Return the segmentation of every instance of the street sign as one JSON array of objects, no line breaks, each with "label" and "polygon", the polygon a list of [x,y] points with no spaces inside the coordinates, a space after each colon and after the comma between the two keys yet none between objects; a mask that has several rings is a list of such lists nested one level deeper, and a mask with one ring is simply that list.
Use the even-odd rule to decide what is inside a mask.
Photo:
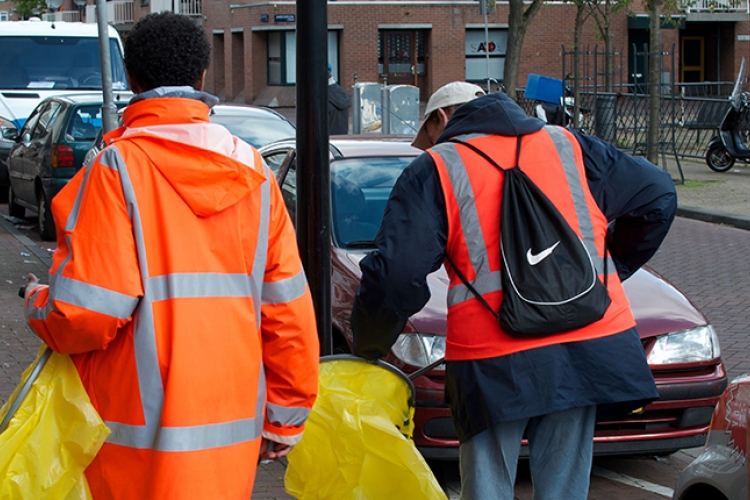
[{"label": "street sign", "polygon": [[275,15],[274,16],[274,22],[295,22],[295,14],[277,14]]}]

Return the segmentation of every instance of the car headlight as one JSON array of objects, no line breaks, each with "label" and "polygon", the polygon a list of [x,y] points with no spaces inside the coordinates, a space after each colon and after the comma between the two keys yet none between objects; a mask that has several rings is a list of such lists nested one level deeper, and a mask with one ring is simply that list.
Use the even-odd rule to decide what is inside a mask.
[{"label": "car headlight", "polygon": [[720,356],[720,350],[718,338],[712,326],[708,325],[672,333],[659,337],[656,341],[647,359],[649,364],[669,364],[711,360]]},{"label": "car headlight", "polygon": [[391,350],[398,359],[407,364],[418,367],[423,367],[435,362],[445,356],[445,337],[431,334],[418,334],[400,334]]}]

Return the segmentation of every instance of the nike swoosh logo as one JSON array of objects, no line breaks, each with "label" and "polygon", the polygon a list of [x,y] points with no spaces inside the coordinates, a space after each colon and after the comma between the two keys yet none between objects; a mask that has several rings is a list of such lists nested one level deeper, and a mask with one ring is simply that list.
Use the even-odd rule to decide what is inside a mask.
[{"label": "nike swoosh logo", "polygon": [[531,248],[527,249],[526,257],[529,264],[533,266],[537,264],[543,260],[551,254],[555,248],[560,242],[560,240],[549,247],[534,255]]}]

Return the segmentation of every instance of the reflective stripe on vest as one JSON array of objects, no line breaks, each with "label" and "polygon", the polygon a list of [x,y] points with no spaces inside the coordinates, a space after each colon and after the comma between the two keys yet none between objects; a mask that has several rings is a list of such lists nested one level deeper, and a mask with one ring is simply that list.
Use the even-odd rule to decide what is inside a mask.
[{"label": "reflective stripe on vest", "polygon": [[[177,273],[150,277],[146,257],[146,246],[140,211],[128,170],[117,148],[115,144],[104,151],[98,160],[101,165],[115,170],[119,173],[124,197],[133,227],[138,261],[143,282],[144,294],[137,306],[138,313],[134,320],[134,349],[140,398],[143,403],[144,425],[132,425],[109,421],[105,422],[112,431],[106,442],[129,447],[165,451],[192,451],[231,445],[254,440],[262,435],[266,387],[263,365],[260,369],[255,418],[195,426],[165,427],[160,426],[164,395],[157,354],[153,306],[155,302],[169,299],[195,297],[246,297],[252,299],[256,314],[256,327],[260,327],[260,311],[262,297],[266,296],[271,303],[301,296],[304,292],[304,276],[291,278],[270,285],[266,293],[263,281],[266,266],[267,240],[270,212],[270,181],[266,180],[261,186],[261,211],[258,242],[250,276],[241,274],[201,273]],[[100,287],[63,277],[62,273],[70,257],[70,253],[50,278],[54,284],[48,307],[33,314],[46,317],[54,299],[120,318],[128,317],[138,300]],[[274,407],[275,420],[283,424],[298,422],[306,409]],[[88,177],[87,168],[65,228],[69,232],[74,229],[79,215],[81,201]]]},{"label": "reflective stripe on vest", "polygon": [[[464,239],[470,262],[476,277],[471,283],[480,295],[502,291],[501,271],[490,272],[487,247],[481,227],[473,190],[465,165],[456,144],[448,142],[433,147],[431,151],[440,156],[447,172],[457,203]],[[597,254],[595,243],[595,237],[591,220],[585,198],[584,180],[580,178],[572,144],[559,128],[546,125],[545,129],[552,139],[561,161],[573,199],[575,211],[585,248],[591,256],[598,274],[604,274],[604,259]],[[461,282],[452,285],[448,291],[447,300],[449,308],[475,297],[468,287]],[[489,136],[476,134],[468,134],[455,138],[461,141],[466,141]],[[616,272],[613,262],[608,258],[607,269],[610,274]],[[477,156],[478,161],[487,161]]]}]

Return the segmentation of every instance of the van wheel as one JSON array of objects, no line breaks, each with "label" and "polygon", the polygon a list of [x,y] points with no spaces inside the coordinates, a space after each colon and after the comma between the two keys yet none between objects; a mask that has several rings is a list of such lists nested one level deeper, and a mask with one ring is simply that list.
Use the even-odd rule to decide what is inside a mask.
[{"label": "van wheel", "polygon": [[9,187],[9,192],[8,211],[10,216],[21,219],[25,217],[25,208],[17,204],[15,194],[12,187]]},{"label": "van wheel", "polygon": [[55,226],[47,198],[46,194],[44,190],[40,190],[38,198],[38,227],[41,238],[44,241],[54,241],[56,235]]}]

